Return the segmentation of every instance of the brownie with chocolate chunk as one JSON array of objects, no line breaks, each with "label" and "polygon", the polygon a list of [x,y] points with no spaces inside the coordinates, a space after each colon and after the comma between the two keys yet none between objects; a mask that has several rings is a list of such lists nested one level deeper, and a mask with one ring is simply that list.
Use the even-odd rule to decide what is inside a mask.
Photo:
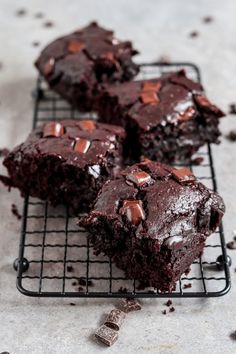
[{"label": "brownie with chocolate chunk", "polygon": [[181,71],[165,74],[162,77],[150,80],[129,82],[116,85],[106,85],[104,90],[100,95],[98,99],[96,108],[99,113],[101,121],[120,125],[125,127],[127,133],[126,148],[127,155],[131,157],[133,161],[139,161],[140,156],[167,163],[178,161],[188,160],[202,145],[208,142],[213,143],[218,143],[220,133],[218,127],[220,117],[224,116],[224,113],[207,99],[200,84],[187,78],[184,70]]},{"label": "brownie with chocolate chunk", "polygon": [[87,26],[52,42],[43,50],[35,64],[41,74],[46,80],[49,83],[50,87],[71,103],[82,111],[87,111],[92,110],[94,99],[101,83],[110,82],[121,82],[132,79],[138,73],[139,69],[138,65],[132,61],[132,56],[138,53],[133,47],[131,41],[121,41],[114,37],[113,31],[102,28],[96,22],[92,22]]},{"label": "brownie with chocolate chunk", "polygon": [[95,199],[98,191],[107,179],[113,177],[118,170],[122,163],[122,146],[125,133],[123,128],[96,122],[92,120],[63,120],[59,122],[50,122],[32,132],[24,143],[18,146],[11,152],[6,157],[3,163],[7,168],[9,177],[2,176],[2,181],[9,186],[19,188],[23,196],[30,195],[44,200],[48,200],[51,204],[55,205],[63,203],[71,207],[74,213],[81,211],[87,211],[91,202]]},{"label": "brownie with chocolate chunk", "polygon": [[145,160],[142,162],[134,165],[122,171],[116,179],[107,181],[103,186],[90,213],[86,216],[80,219],[79,224],[90,232],[90,238],[97,254],[103,253],[111,257],[114,263],[125,272],[126,276],[143,282],[148,286],[152,286],[163,292],[174,290],[176,282],[182,274],[188,272],[193,261],[202,254],[206,238],[215,231],[220,222],[225,211],[225,207],[222,198],[216,193],[210,190],[197,180],[190,170],[186,168],[178,169],[159,163]]}]

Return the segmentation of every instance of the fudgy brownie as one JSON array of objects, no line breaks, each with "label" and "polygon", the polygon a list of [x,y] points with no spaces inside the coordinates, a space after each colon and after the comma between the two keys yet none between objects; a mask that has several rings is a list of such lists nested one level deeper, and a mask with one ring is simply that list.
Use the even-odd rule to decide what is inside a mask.
[{"label": "fudgy brownie", "polygon": [[198,83],[194,82],[186,77],[184,69],[177,72],[166,74],[159,78],[150,80],[129,82],[118,85],[107,85],[104,91],[100,96],[97,103],[97,109],[99,113],[101,121],[121,125],[125,127],[127,133],[126,150],[134,161],[139,161],[140,156],[142,155],[148,158],[162,162],[171,163],[175,161],[188,160],[205,142],[210,142],[219,143],[218,138],[220,134],[218,127],[219,118],[224,116],[223,112],[209,101],[204,94],[202,86]]},{"label": "fudgy brownie", "polygon": [[131,41],[120,41],[114,37],[113,31],[102,28],[96,22],[92,22],[88,26],[76,31],[73,33],[58,39],[49,44],[42,52],[35,64],[41,74],[46,80],[49,83],[50,87],[75,106],[84,111],[92,110],[93,106],[94,98],[98,89],[98,84],[103,82],[120,82],[132,79],[137,73],[139,69],[137,64],[132,61],[132,56],[138,53],[133,47]]},{"label": "fudgy brownie", "polygon": [[23,196],[28,195],[49,201],[53,205],[62,204],[67,204],[75,213],[89,210],[89,205],[95,198],[102,185],[109,177],[113,177],[117,172],[122,163],[122,145],[125,134],[123,128],[95,122],[92,120],[63,120],[59,122],[50,122],[32,132],[24,143],[18,146],[5,158],[3,163],[7,168],[9,177],[2,177],[1,180],[10,187],[18,187]]},{"label": "fudgy brownie", "polygon": [[103,186],[90,213],[79,220],[79,224],[87,229],[90,233],[90,238],[96,253],[103,253],[111,257],[115,264],[125,271],[127,277],[139,280],[147,286],[152,286],[163,292],[174,290],[176,282],[182,274],[188,271],[193,261],[201,255],[206,238],[214,231],[220,222],[225,210],[222,198],[216,193],[210,190],[197,180],[190,170],[186,168],[178,169],[159,163],[144,160],[143,162],[134,165],[122,171],[116,179],[107,181]]}]

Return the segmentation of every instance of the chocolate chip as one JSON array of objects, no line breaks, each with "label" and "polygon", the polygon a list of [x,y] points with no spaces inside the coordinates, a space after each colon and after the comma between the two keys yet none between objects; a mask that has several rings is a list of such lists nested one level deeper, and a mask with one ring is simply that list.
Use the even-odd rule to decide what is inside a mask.
[{"label": "chocolate chip", "polygon": [[174,306],[173,308],[172,306],[169,310],[169,312],[174,312],[175,310]]},{"label": "chocolate chip", "polygon": [[213,17],[211,16],[206,16],[203,18],[203,22],[205,23],[209,23],[213,22]]},{"label": "chocolate chip", "polygon": [[78,121],[80,122],[78,123],[80,127],[82,130],[91,132],[92,131],[96,128],[95,121],[93,120],[80,120],[82,121]]},{"label": "chocolate chip", "polygon": [[165,304],[168,308],[169,307],[172,305],[172,300],[168,300]]},{"label": "chocolate chip", "polygon": [[236,249],[236,241],[231,241],[226,244],[227,248],[232,250]]},{"label": "chocolate chip", "polygon": [[74,270],[73,266],[67,266],[66,270],[67,268],[67,272],[73,272]]},{"label": "chocolate chip", "polygon": [[54,122],[50,122],[45,125],[43,131],[43,137],[59,137],[63,135],[64,133],[64,128],[60,123]]},{"label": "chocolate chip", "polygon": [[124,200],[123,202],[123,206],[120,210],[120,212],[122,215],[126,215],[127,219],[134,225],[136,226],[142,221],[140,220],[145,220],[145,213],[143,209],[143,204],[141,200]]},{"label": "chocolate chip", "polygon": [[118,305],[119,309],[120,309],[124,312],[127,313],[135,311],[137,311],[141,310],[142,306],[141,306],[140,302],[135,299],[130,299],[126,298],[128,299],[122,299]]},{"label": "chocolate chip", "polygon": [[138,172],[133,172],[129,173],[126,177],[127,180],[133,182],[135,185],[140,186],[141,186],[147,183],[151,180],[151,176],[147,173],[143,171],[136,171]]},{"label": "chocolate chip", "polygon": [[111,346],[117,341],[118,337],[118,333],[112,329],[104,325],[100,326],[95,333],[95,337],[101,342],[108,346]]},{"label": "chocolate chip", "polygon": [[142,92],[140,96],[141,97],[141,101],[145,104],[157,104],[159,101],[159,99],[156,93],[157,92],[151,91],[144,91],[146,92]]},{"label": "chocolate chip", "polygon": [[81,138],[77,138],[74,146],[74,150],[79,153],[83,154],[87,152],[89,150],[91,143],[89,140]]},{"label": "chocolate chip", "polygon": [[230,106],[229,113],[232,114],[236,114],[236,104],[234,103],[230,104],[229,108]]},{"label": "chocolate chip", "polygon": [[44,27],[45,27],[49,28],[54,26],[54,23],[51,21],[48,21],[44,22]]},{"label": "chocolate chip", "polygon": [[118,309],[115,309],[111,311],[107,317],[104,323],[104,325],[117,331],[119,331],[122,324],[123,324],[125,317],[125,313],[122,311]]},{"label": "chocolate chip", "polygon": [[232,141],[236,141],[236,129],[232,130],[229,132],[228,138]]},{"label": "chocolate chip", "polygon": [[190,32],[189,36],[192,38],[198,37],[199,33],[197,31],[193,31],[191,32]]},{"label": "chocolate chip", "polygon": [[17,217],[17,218],[19,221],[22,217],[19,212],[17,206],[14,204],[12,204],[11,207],[11,211],[13,215]]},{"label": "chocolate chip", "polygon": [[16,15],[20,17],[24,16],[24,14],[25,16],[27,12],[26,9],[22,8],[23,9],[19,9],[16,11]]},{"label": "chocolate chip", "polygon": [[50,58],[44,65],[43,70],[43,72],[46,77],[52,74],[54,70],[55,63],[55,59],[54,58]]},{"label": "chocolate chip", "polygon": [[184,284],[183,287],[185,289],[191,288],[192,286],[192,284],[190,283],[186,284]]},{"label": "chocolate chip", "polygon": [[78,53],[83,49],[85,48],[85,45],[82,43],[78,41],[74,40],[70,42],[67,49],[68,51],[69,52],[73,54]]},{"label": "chocolate chip", "polygon": [[196,179],[196,178],[191,171],[187,168],[183,168],[179,169],[173,169],[172,174],[175,179],[182,184],[194,182]]}]

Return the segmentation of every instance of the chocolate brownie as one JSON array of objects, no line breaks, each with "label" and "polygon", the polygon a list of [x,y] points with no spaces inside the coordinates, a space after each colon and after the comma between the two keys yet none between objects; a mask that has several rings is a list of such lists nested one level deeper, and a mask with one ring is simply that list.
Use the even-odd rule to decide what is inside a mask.
[{"label": "chocolate brownie", "polygon": [[123,128],[94,122],[93,120],[63,120],[59,122],[50,122],[32,132],[24,143],[18,146],[5,158],[4,163],[8,170],[9,177],[2,177],[1,180],[10,186],[19,188],[23,196],[28,195],[49,201],[51,204],[55,205],[63,203],[71,207],[74,213],[81,211],[85,211],[89,209],[89,205],[95,198],[99,189],[108,178],[114,176],[122,162],[122,144],[125,134]]},{"label": "chocolate brownie", "polygon": [[114,37],[113,31],[102,28],[96,22],[92,22],[88,26],[78,30],[73,33],[60,38],[49,44],[42,52],[35,64],[41,74],[46,80],[49,83],[50,87],[71,103],[82,111],[92,110],[94,98],[101,82],[121,82],[132,79],[138,72],[138,66],[132,60],[132,56],[138,53],[133,47],[131,41],[120,41]]},{"label": "chocolate brownie", "polygon": [[218,194],[210,190],[197,180],[190,170],[186,168],[178,169],[159,163],[144,160],[143,162],[134,165],[122,171],[116,179],[107,181],[103,186],[90,213],[79,220],[79,224],[90,232],[90,238],[97,254],[103,253],[111,257],[114,263],[123,270],[128,278],[134,278],[163,292],[174,290],[176,282],[182,274],[188,271],[192,262],[202,254],[206,238],[218,227],[225,210],[223,200]]},{"label": "chocolate brownie", "polygon": [[198,83],[194,82],[186,77],[184,69],[180,71],[166,74],[159,78],[150,80],[129,82],[118,85],[107,85],[104,91],[100,96],[97,103],[97,109],[99,113],[101,121],[121,125],[125,127],[127,132],[126,151],[131,156],[134,161],[138,161],[141,155],[160,162],[171,163],[175,161],[188,160],[205,142],[210,142],[219,143],[218,138],[220,134],[218,127],[219,118],[224,116],[223,112],[209,101],[204,94],[202,86]]}]

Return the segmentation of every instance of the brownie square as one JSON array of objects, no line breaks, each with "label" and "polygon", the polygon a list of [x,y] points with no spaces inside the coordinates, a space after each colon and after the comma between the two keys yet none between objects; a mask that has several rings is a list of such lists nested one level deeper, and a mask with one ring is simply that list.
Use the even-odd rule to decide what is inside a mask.
[{"label": "brownie square", "polygon": [[101,121],[121,125],[125,128],[127,133],[126,148],[127,155],[134,161],[139,161],[141,155],[154,160],[167,163],[187,160],[204,144],[208,142],[213,143],[219,143],[218,138],[220,134],[218,127],[220,117],[224,115],[222,111],[214,105],[206,98],[201,85],[187,78],[184,70],[167,74],[159,78],[149,80],[124,83],[117,85],[106,85],[103,93],[99,96],[96,109],[98,110]]},{"label": "brownie square", "polygon": [[114,37],[113,31],[102,28],[96,22],[92,22],[88,26],[78,30],[73,33],[60,38],[49,44],[41,53],[35,64],[41,74],[49,84],[49,86],[67,100],[74,106],[78,108],[82,111],[87,111],[92,110],[93,106],[94,98],[99,88],[99,83],[110,82],[121,82],[132,79],[136,75],[139,70],[138,66],[132,60],[132,56],[138,53],[133,47],[131,41],[120,41]]},{"label": "brownie square", "polygon": [[201,255],[206,238],[215,231],[220,222],[225,210],[222,198],[216,193],[210,190],[197,180],[190,170],[186,168],[178,169],[162,164],[146,160],[125,169],[116,179],[105,182],[90,213],[79,220],[79,224],[90,232],[90,238],[97,254],[103,253],[111,257],[114,263],[123,270],[128,278],[135,278],[147,286],[152,286],[163,292],[174,290],[176,281],[180,278],[182,274],[188,272],[193,261]]},{"label": "brownie square", "polygon": [[18,146],[5,158],[3,163],[7,168],[9,177],[1,177],[2,181],[12,187],[17,187],[21,192],[23,196],[28,195],[49,201],[52,205],[65,204],[69,206],[75,213],[89,210],[89,205],[95,198],[99,189],[108,178],[113,177],[118,170],[122,163],[122,145],[125,134],[123,128],[95,122],[92,120],[63,120],[59,122],[50,122],[32,132],[23,144]]}]

